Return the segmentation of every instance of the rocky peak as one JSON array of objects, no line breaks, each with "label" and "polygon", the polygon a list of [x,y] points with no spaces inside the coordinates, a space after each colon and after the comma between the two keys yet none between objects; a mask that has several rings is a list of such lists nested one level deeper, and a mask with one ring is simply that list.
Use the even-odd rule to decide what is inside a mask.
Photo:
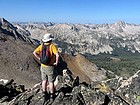
[{"label": "rocky peak", "polygon": [[125,29],[126,23],[123,21],[117,21],[119,22],[113,23],[117,26],[124,27]]},{"label": "rocky peak", "polygon": [[14,30],[15,32],[16,28],[17,27],[15,27],[9,22],[3,18],[0,18],[0,26],[5,29],[9,29],[10,31]]},{"label": "rocky peak", "polygon": [[31,38],[28,36],[30,36],[30,32],[19,25],[15,25],[15,26],[3,18],[0,18],[0,32],[6,35],[11,39],[14,40],[18,40],[19,39],[20,40],[34,44],[37,44],[37,42]]},{"label": "rocky peak", "polygon": [[126,26],[126,23],[123,21],[119,21],[117,22],[112,25],[110,25],[118,31],[118,32],[122,33]]},{"label": "rocky peak", "polygon": [[4,18],[0,18],[0,25],[1,27],[4,23],[5,18],[4,20]]}]

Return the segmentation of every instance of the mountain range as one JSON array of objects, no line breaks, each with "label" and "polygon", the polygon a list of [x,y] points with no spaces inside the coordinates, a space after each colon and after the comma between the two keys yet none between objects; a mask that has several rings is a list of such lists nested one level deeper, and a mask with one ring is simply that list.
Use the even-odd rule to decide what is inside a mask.
[{"label": "mountain range", "polygon": [[75,53],[73,54],[79,53],[83,54],[96,55],[100,53],[115,54],[121,54],[125,52],[128,52],[132,54],[140,53],[140,25],[126,23],[122,21],[118,21],[118,22],[111,24],[78,24],[58,23],[50,23],[52,22],[46,23],[39,23],[35,22],[25,23],[14,23],[15,25],[20,24],[21,27],[29,31],[31,35],[32,38],[41,40],[42,36],[46,33],[48,32],[53,33],[54,37],[58,40],[56,40],[59,46],[60,47],[61,47],[63,52],[68,53]]}]

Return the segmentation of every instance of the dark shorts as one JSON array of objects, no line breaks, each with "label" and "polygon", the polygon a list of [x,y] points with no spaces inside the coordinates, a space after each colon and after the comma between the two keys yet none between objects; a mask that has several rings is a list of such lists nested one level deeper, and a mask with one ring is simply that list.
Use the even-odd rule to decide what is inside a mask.
[{"label": "dark shorts", "polygon": [[48,67],[41,66],[40,71],[41,69],[41,77],[43,81],[48,80],[50,82],[54,82],[55,76],[54,75],[54,71],[55,67],[53,66],[46,66]]}]

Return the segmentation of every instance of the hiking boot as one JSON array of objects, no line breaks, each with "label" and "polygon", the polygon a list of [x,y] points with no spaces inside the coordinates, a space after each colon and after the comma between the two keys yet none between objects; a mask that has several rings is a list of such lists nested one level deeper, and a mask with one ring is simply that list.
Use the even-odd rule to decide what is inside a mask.
[{"label": "hiking boot", "polygon": [[54,93],[50,93],[50,102],[53,102],[54,100]]},{"label": "hiking boot", "polygon": [[43,91],[43,95],[44,101],[47,101],[49,99],[49,95],[46,90],[44,93]]}]

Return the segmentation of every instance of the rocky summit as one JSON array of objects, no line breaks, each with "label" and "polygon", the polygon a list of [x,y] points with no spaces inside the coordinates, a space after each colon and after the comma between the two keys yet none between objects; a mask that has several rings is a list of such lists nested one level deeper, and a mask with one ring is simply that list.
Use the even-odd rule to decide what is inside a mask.
[{"label": "rocky summit", "polygon": [[[0,101],[2,105],[6,105],[4,104],[11,105],[139,105],[140,103],[140,87],[139,83],[140,79],[140,71],[138,71],[135,75],[131,77],[127,80],[125,80],[121,77],[115,78],[100,82],[93,82],[90,84],[88,84],[84,82],[80,83],[79,81],[79,77],[73,78],[72,79],[72,75],[69,71],[69,70],[66,69],[62,71],[62,75],[58,75],[56,78],[55,85],[55,96],[54,101],[50,101],[48,96],[47,100],[44,101],[44,100],[41,88],[41,83],[36,84],[33,88],[27,89],[23,88],[25,87],[21,85],[15,85],[14,81],[10,81],[4,84],[0,84]],[[5,95],[3,94],[5,91]]]}]

